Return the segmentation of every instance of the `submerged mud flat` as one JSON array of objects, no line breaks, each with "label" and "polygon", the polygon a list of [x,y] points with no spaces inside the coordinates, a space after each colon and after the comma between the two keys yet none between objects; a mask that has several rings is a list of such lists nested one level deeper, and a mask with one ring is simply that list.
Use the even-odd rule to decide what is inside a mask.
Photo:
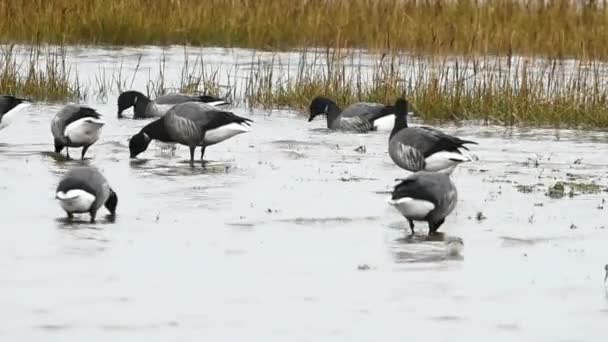
[{"label": "submerged mud flat", "polygon": [[[395,179],[407,174],[392,164],[387,153],[388,132],[353,134],[327,132],[322,119],[309,123],[295,112],[234,110],[236,114],[255,120],[253,131],[207,149],[206,157],[213,162],[206,168],[189,166],[187,148],[179,147],[172,153],[154,146],[134,160],[128,159],[128,138],[147,122],[116,119],[115,95],[105,103],[92,103],[108,121],[100,141],[90,149],[88,164],[100,167],[119,195],[117,222],[109,223],[100,211],[98,224],[81,221],[69,224],[54,199],[54,189],[62,173],[81,162],[64,160],[51,152],[50,119],[60,106],[37,104],[22,112],[13,125],[0,132],[0,203],[2,214],[0,246],[0,318],[0,339],[10,341],[50,337],[67,341],[189,340],[203,336],[216,341],[234,341],[250,335],[265,341],[303,340],[378,341],[473,339],[548,341],[595,341],[604,335],[608,304],[603,284],[603,269],[608,260],[608,210],[605,206],[608,165],[608,134],[602,132],[510,129],[478,126],[442,127],[445,131],[480,143],[471,150],[478,160],[461,166],[453,175],[460,194],[457,207],[441,229],[445,239],[427,240],[425,224],[417,224],[418,237],[407,238],[406,221],[385,202]],[[560,181],[594,185],[572,196],[550,197],[547,190]],[[445,240],[461,237],[465,248],[459,257],[448,255]]]}]

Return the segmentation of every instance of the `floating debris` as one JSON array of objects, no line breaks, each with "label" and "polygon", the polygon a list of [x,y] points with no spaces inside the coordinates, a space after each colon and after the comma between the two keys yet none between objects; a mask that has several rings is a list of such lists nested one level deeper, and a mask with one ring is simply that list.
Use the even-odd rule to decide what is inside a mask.
[{"label": "floating debris", "polygon": [[366,153],[367,151],[367,150],[366,146],[362,145],[354,149],[355,152],[362,153]]},{"label": "floating debris", "polygon": [[586,194],[596,194],[602,192],[608,192],[608,187],[604,186],[591,182],[592,183],[572,182],[558,181],[553,185],[548,188],[546,195],[552,198],[563,198],[566,194],[570,197],[573,197],[577,195]]}]

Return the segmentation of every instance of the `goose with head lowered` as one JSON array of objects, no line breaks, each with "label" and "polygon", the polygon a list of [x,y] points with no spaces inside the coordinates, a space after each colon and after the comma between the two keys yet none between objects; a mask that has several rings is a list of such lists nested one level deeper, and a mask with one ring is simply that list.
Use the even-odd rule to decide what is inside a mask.
[{"label": "goose with head lowered", "polygon": [[137,119],[160,117],[164,115],[171,107],[177,104],[189,102],[198,102],[202,105],[206,105],[212,107],[216,107],[229,104],[229,102],[217,97],[209,95],[201,95],[201,96],[182,94],[168,94],[157,97],[154,101],[140,92],[131,90],[120,94],[117,101],[118,107],[118,118],[123,118],[123,112],[132,107],[134,108],[133,117]]},{"label": "goose with head lowered", "polygon": [[428,222],[429,230],[429,235],[434,235],[444,222],[446,217],[452,212],[456,205],[457,201],[457,189],[447,173],[420,171],[410,175],[394,187],[389,204],[395,207],[408,221],[413,236],[414,232],[414,221],[424,221]]},{"label": "goose with head lowered", "polygon": [[223,141],[236,135],[250,131],[250,124],[252,120],[238,116],[231,112],[205,108],[197,103],[189,102],[176,105],[169,110],[166,115],[148,124],[130,139],[129,146],[131,158],[135,158],[138,154],[146,150],[152,139],[167,143],[177,143],[188,146],[190,150],[190,162],[194,163],[194,152],[197,146],[201,146],[201,162],[203,159],[206,147]]},{"label": "goose with head lowered", "polygon": [[59,153],[66,147],[66,155],[69,160],[70,157],[68,148],[72,147],[77,148],[82,147],[81,159],[84,159],[86,153],[90,146],[94,144],[99,138],[105,122],[101,119],[101,115],[94,109],[88,106],[80,105],[68,104],[61,109],[54,117],[51,124],[51,131],[54,138],[55,152]]},{"label": "goose with head lowered", "polygon": [[23,108],[31,104],[27,100],[13,96],[9,95],[0,95],[0,130],[4,129],[11,124],[14,119],[15,114]]},{"label": "goose with head lowered", "polygon": [[65,211],[69,219],[72,219],[74,214],[83,213],[89,213],[91,222],[95,221],[97,211],[104,205],[113,217],[115,214],[118,201],[118,197],[114,191],[109,185],[107,180],[97,169],[90,167],[76,167],[67,172],[62,178],[57,187],[55,197],[64,211]]},{"label": "goose with head lowered", "polygon": [[470,161],[470,158],[462,154],[460,149],[469,150],[464,144],[477,144],[476,142],[462,139],[446,134],[439,130],[428,127],[409,127],[407,122],[408,104],[407,100],[400,98],[395,102],[395,120],[394,127],[389,138],[389,155],[395,164],[404,169],[413,172],[425,170],[428,171],[438,171],[450,173],[458,164],[465,162]]},{"label": "goose with head lowered", "polygon": [[327,128],[334,130],[350,131],[363,133],[377,129],[379,124],[380,120],[386,120],[389,122],[394,119],[393,115],[394,111],[393,106],[380,104],[381,103],[360,102],[352,104],[346,108],[342,109],[332,100],[326,97],[319,96],[313,99],[309,107],[310,114],[309,123],[318,115],[325,115],[327,120]]}]

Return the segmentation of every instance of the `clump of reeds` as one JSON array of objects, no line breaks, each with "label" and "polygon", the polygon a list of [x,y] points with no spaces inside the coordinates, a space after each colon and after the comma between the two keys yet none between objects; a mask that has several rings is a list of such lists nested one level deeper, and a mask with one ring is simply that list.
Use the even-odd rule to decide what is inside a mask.
[{"label": "clump of reeds", "polygon": [[3,41],[24,42],[47,42],[59,44],[187,44],[249,47],[267,49],[302,47],[358,47],[371,49],[400,50],[430,54],[458,54],[543,55],[547,57],[574,56],[584,58],[608,58],[608,8],[605,0],[423,0],[153,0],[92,0],[84,1],[62,0],[45,1],[35,0],[0,0],[0,37]]},{"label": "clump of reeds", "polygon": [[357,63],[352,55],[345,56],[339,51],[328,51],[322,63],[302,57],[295,74],[287,72],[288,67],[278,64],[269,65],[260,63],[250,75],[245,95],[251,106],[276,107],[296,107],[305,110],[314,96],[323,95],[333,98],[342,105],[358,101],[373,101],[390,103],[400,96],[406,96],[414,106],[415,111],[425,119],[457,121],[466,120],[482,120],[487,123],[510,125],[531,125],[608,127],[608,87],[602,78],[607,66],[596,61],[573,61],[569,63],[557,60],[516,58],[473,57],[450,58],[422,57],[406,55],[380,58],[378,63],[368,67]]},{"label": "clump of reeds", "polygon": [[82,94],[80,86],[77,79],[70,79],[70,71],[66,64],[65,55],[61,49],[44,53],[39,47],[31,47],[27,53],[27,57],[22,59],[17,58],[14,46],[5,46],[0,48],[0,94],[10,94],[22,96],[31,99],[57,101],[80,98]]}]

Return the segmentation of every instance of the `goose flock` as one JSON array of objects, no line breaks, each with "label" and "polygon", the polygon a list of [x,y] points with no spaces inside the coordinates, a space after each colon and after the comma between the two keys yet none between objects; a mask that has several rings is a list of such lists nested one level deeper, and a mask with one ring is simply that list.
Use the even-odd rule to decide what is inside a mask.
[{"label": "goose flock", "polygon": [[[311,101],[309,108],[309,121],[320,115],[326,115],[327,129],[363,133],[379,129],[392,128],[388,141],[388,153],[395,165],[412,173],[405,178],[399,179],[391,194],[388,203],[397,209],[407,221],[414,235],[414,221],[428,222],[428,235],[436,234],[457,203],[457,190],[451,178],[452,171],[460,164],[471,160],[463,151],[476,142],[458,138],[431,127],[409,127],[407,120],[409,107],[406,98],[399,98],[392,104],[361,102],[352,104],[342,110],[333,100],[319,95]],[[195,96],[184,94],[166,94],[153,100],[140,92],[131,90],[120,94],[117,101],[119,119],[125,118],[124,111],[133,107],[133,119],[155,119],[142,127],[129,141],[130,158],[135,158],[147,149],[152,139],[165,143],[186,145],[190,152],[190,163],[194,165],[196,148],[201,147],[201,161],[204,165],[204,155],[207,147],[224,141],[239,134],[250,132],[253,120],[239,116],[227,110],[228,101],[211,95]],[[117,211],[118,196],[106,179],[95,167],[79,167],[69,170],[62,178],[56,189],[55,197],[70,220],[76,214],[89,213],[91,222],[95,221],[97,212],[103,205],[113,217]],[[51,121],[51,132],[54,140],[55,154],[66,150],[66,158],[70,159],[69,148],[82,148],[80,158],[84,159],[89,148],[99,140],[105,123],[100,113],[93,108],[84,105],[68,104],[59,110]],[[28,100],[8,95],[0,95],[0,130],[6,128],[21,109],[30,104]]]}]

